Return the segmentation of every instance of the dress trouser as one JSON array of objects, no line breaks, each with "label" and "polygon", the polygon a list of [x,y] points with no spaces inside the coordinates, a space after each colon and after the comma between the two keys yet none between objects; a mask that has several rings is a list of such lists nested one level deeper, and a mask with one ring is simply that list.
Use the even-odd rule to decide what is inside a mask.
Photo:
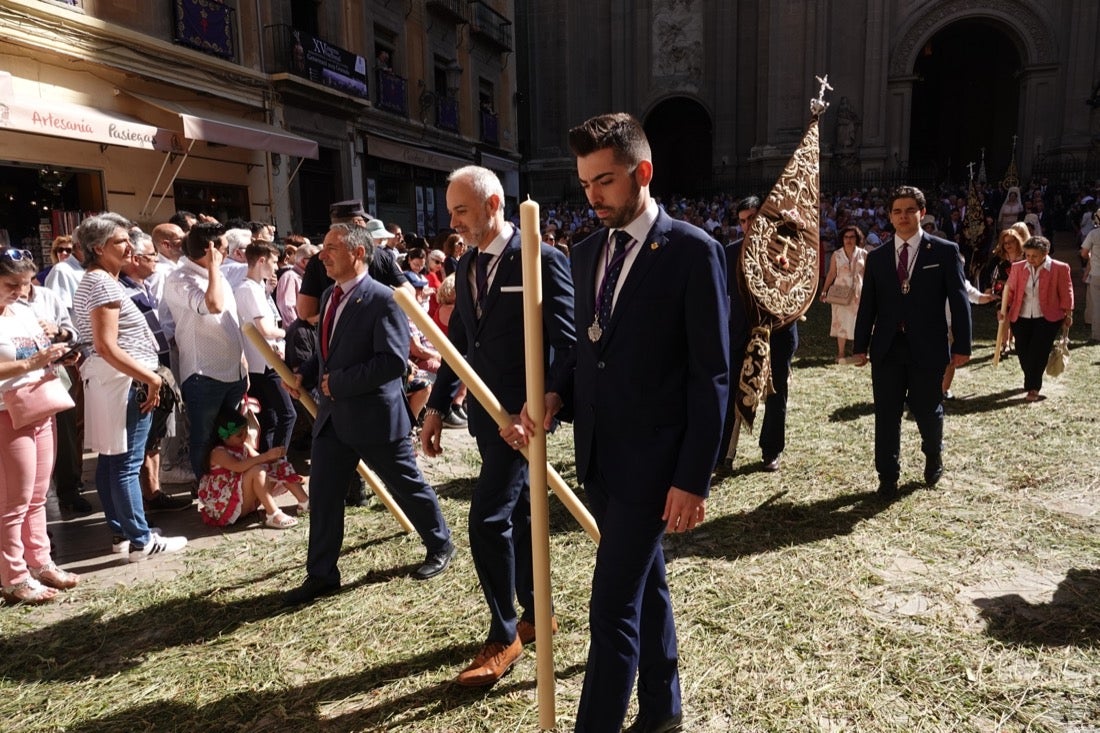
[{"label": "dress trouser", "polygon": [[472,558],[490,611],[490,624],[487,641],[509,643],[515,639],[517,619],[516,599],[531,621],[534,613],[530,516],[530,497],[528,465],[522,454],[510,446],[495,433],[477,439],[482,465],[469,510],[469,535]]},{"label": "dress trouser", "polygon": [[603,472],[594,459],[584,486],[601,535],[593,577],[590,610],[591,641],[575,729],[577,733],[603,733],[620,730],[627,711],[630,695],[637,675],[639,714],[660,720],[681,712],[676,632],[661,543],[666,525],[661,519],[667,492],[654,491],[652,487],[623,486],[615,484],[614,466]]},{"label": "dress trouser", "polygon": [[417,464],[411,442],[407,437],[388,443],[368,443],[357,434],[339,435],[329,419],[313,439],[311,455],[309,545],[307,557],[307,574],[329,585],[339,585],[340,575],[337,564],[344,535],[345,500],[348,479],[361,459],[376,473],[417,531],[429,553],[442,552],[450,542],[450,531],[441,513],[435,492],[424,479]]},{"label": "dress trouser", "polygon": [[1043,317],[1033,318],[1020,317],[1010,325],[1016,342],[1016,349],[1021,367],[1024,374],[1024,390],[1042,390],[1044,372],[1056,337],[1063,321],[1049,321]]},{"label": "dress trouser", "polygon": [[940,457],[943,444],[943,402],[942,381],[946,365],[922,366],[917,364],[906,334],[898,332],[885,357],[871,362],[875,423],[875,466],[881,480],[897,481],[900,475],[900,435],[903,410],[907,403],[916,422],[922,439],[921,448],[926,457]]}]

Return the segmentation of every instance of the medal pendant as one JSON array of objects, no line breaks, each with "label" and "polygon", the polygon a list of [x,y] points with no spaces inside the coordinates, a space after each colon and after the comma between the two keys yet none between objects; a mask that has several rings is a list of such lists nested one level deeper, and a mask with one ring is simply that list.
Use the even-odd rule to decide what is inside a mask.
[{"label": "medal pendant", "polygon": [[901,286],[901,290],[903,295],[907,295],[910,291],[911,287],[910,285],[910,281],[907,279],[902,282]]},{"label": "medal pendant", "polygon": [[587,334],[591,342],[596,343],[599,341],[602,336],[602,330],[598,323],[594,321],[587,329]]}]

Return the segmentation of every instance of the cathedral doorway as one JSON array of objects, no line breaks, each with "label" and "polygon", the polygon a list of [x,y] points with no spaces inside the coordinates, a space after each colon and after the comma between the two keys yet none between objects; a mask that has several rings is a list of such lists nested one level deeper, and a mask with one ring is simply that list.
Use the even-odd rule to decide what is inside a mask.
[{"label": "cathedral doorway", "polygon": [[936,33],[919,52],[914,68],[910,144],[908,165],[911,170],[928,172],[938,180],[965,181],[968,175],[967,163],[974,161],[976,174],[984,147],[988,181],[998,181],[1003,177],[1012,155],[1013,137],[1019,133],[1019,103],[1022,63],[1020,51],[1002,26],[991,20],[966,19],[951,24]]},{"label": "cathedral doorway", "polygon": [[712,166],[713,131],[709,114],[698,102],[684,97],[676,97],[659,102],[645,118],[644,127],[653,152],[654,174],[651,191],[654,195],[666,197],[672,194],[695,195],[708,190],[711,182]]}]

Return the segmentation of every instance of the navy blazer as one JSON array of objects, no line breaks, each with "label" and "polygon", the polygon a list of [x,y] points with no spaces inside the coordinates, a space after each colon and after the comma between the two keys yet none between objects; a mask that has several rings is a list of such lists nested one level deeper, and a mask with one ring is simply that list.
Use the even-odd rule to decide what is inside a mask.
[{"label": "navy blazer", "polygon": [[[490,287],[484,301],[482,318],[477,318],[470,280],[470,270],[474,267],[479,250],[473,247],[460,259],[455,275],[456,303],[448,328],[448,338],[509,413],[518,414],[526,400],[526,379],[523,306],[523,272],[519,229],[515,230],[498,260]],[[547,384],[552,383],[559,372],[569,368],[576,339],[573,309],[574,292],[567,259],[560,251],[543,243],[540,248],[542,268],[544,360]],[[445,415],[458,388],[459,380],[450,365],[443,362],[427,404]],[[491,435],[498,433],[498,426],[480,404],[470,400],[468,427],[472,435]]]},{"label": "navy blazer", "polygon": [[[940,368],[947,366],[952,354],[971,354],[971,311],[965,289],[958,245],[923,232],[910,278],[910,293],[904,295],[897,275],[896,240],[892,235],[883,245],[868,253],[853,340],[853,354],[868,353],[872,361],[884,358],[903,324],[915,364],[922,367]],[[949,347],[945,302],[950,309],[953,339]]]},{"label": "navy blazer", "polygon": [[614,485],[655,492],[646,500],[662,500],[670,485],[706,497],[719,448],[729,388],[729,310],[724,249],[699,228],[671,218],[662,210],[628,271],[605,332],[596,344],[590,340],[586,330],[594,319],[597,265],[606,252],[609,231],[603,228],[575,246],[572,255],[578,337],[574,379],[552,385],[573,408],[577,474],[583,483],[594,460]]},{"label": "navy blazer", "polygon": [[[387,443],[408,437],[412,426],[410,410],[404,389],[410,338],[409,321],[394,299],[392,290],[366,275],[353,291],[344,296],[345,304],[330,339],[328,360],[323,359],[319,345],[313,360],[302,365],[303,387],[319,385],[321,375],[328,373],[331,398],[320,393],[313,431],[315,438],[330,419],[338,436],[354,436],[367,443]],[[323,324],[332,291],[330,286],[322,296],[319,324]]]}]

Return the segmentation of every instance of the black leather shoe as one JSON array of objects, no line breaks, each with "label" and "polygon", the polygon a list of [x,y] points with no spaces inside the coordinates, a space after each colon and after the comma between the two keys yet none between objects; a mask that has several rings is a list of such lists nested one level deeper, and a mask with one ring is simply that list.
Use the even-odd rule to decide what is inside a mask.
[{"label": "black leather shoe", "polygon": [[346,507],[356,507],[365,508],[370,506],[372,493],[360,477],[357,475],[351,480],[345,500]]},{"label": "black leather shoe", "polygon": [[883,499],[895,499],[898,495],[897,479],[880,479],[877,491],[878,496]]},{"label": "black leather shoe", "polygon": [[91,513],[93,509],[92,505],[78,493],[67,494],[63,497],[59,497],[59,505],[61,509],[72,512],[76,514],[84,514]]},{"label": "black leather shoe", "polygon": [[434,577],[444,572],[449,566],[457,551],[456,547],[451,542],[444,549],[436,552],[432,552],[428,554],[424,563],[413,572],[413,578],[420,580],[426,580]]},{"label": "black leather shoe", "polygon": [[924,473],[925,482],[928,487],[935,486],[943,475],[944,469],[941,455],[926,456],[926,463]]},{"label": "black leather shoe", "polygon": [[682,714],[678,713],[663,719],[655,720],[641,713],[631,725],[625,729],[624,733],[678,733],[683,731],[682,718]]},{"label": "black leather shoe", "polygon": [[282,603],[287,606],[303,605],[311,603],[317,598],[335,593],[340,589],[339,583],[334,584],[308,575],[302,585],[284,594]]},{"label": "black leather shoe", "polygon": [[779,470],[780,464],[779,454],[774,456],[764,456],[762,460],[762,470],[766,472],[775,472]]}]

